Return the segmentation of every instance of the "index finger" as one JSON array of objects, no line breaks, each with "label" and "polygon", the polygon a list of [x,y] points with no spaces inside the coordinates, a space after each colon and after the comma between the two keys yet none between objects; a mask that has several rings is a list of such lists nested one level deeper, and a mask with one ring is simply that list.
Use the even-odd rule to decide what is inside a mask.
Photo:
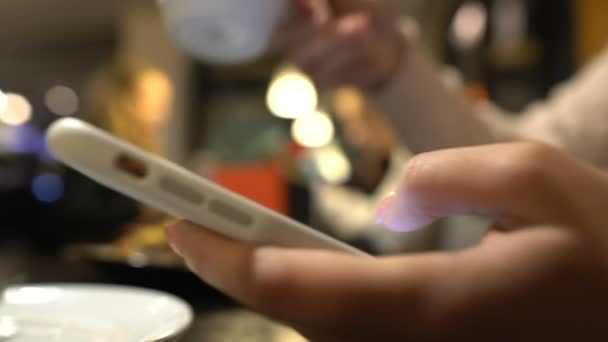
[{"label": "index finger", "polygon": [[426,153],[413,158],[406,166],[401,183],[395,194],[384,203],[380,220],[392,229],[402,231],[417,229],[443,217],[465,214],[477,214],[488,215],[501,221],[502,225],[512,228],[522,224],[559,224],[589,226],[590,222],[581,222],[597,216],[596,203],[604,203],[597,200],[599,185],[608,183],[606,177],[591,167],[553,148],[538,143],[516,143],[480,147],[462,148]]}]

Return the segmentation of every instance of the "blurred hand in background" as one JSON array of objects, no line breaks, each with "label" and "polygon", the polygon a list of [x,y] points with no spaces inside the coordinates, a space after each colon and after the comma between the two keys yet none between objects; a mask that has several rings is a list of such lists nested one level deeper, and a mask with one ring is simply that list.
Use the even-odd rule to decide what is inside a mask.
[{"label": "blurred hand in background", "polygon": [[344,85],[351,85],[366,88],[373,88],[388,80],[398,67],[404,48],[404,40],[399,30],[397,17],[391,14],[384,1],[368,0],[292,0],[295,9],[294,14],[276,33],[273,41],[274,49],[283,55],[287,61],[294,64],[308,74],[320,88],[328,88]]}]

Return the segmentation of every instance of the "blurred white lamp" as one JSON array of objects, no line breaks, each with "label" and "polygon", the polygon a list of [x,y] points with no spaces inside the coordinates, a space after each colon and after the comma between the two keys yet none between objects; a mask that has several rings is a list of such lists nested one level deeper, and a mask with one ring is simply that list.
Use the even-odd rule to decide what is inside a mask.
[{"label": "blurred white lamp", "polygon": [[308,148],[319,148],[327,145],[333,141],[335,134],[335,126],[327,114],[318,111],[311,114],[305,115],[294,121],[292,125],[292,136],[297,143]]},{"label": "blurred white lamp", "polygon": [[341,149],[336,144],[331,144],[318,149],[314,153],[314,157],[319,175],[326,183],[337,185],[343,184],[349,180],[352,174],[352,165]]},{"label": "blurred white lamp", "polygon": [[18,94],[8,93],[6,95],[6,103],[3,111],[0,111],[0,121],[6,125],[17,126],[22,125],[26,123],[31,120],[32,114],[32,107],[28,100],[23,96]]},{"label": "blurred white lamp", "polygon": [[273,79],[268,90],[266,100],[268,107],[273,114],[281,118],[290,119],[296,119],[308,114],[314,113],[318,104],[318,95],[313,82],[309,77],[295,68],[287,67],[280,70]]}]

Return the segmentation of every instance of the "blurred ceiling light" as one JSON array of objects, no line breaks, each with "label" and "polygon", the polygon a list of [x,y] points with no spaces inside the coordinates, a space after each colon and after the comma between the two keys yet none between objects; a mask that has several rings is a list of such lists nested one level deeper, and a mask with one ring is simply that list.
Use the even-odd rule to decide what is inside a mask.
[{"label": "blurred ceiling light", "polygon": [[279,117],[287,119],[296,119],[300,117],[314,112],[318,104],[318,95],[313,82],[307,75],[292,67],[287,67],[278,72],[271,82],[266,99],[268,107],[273,114]]},{"label": "blurred ceiling light", "polygon": [[4,112],[6,108],[7,104],[7,97],[5,93],[1,90],[0,91],[0,112]]},{"label": "blurred ceiling light", "polygon": [[26,123],[31,119],[32,115],[32,106],[26,98],[19,94],[7,93],[6,96],[6,104],[4,110],[0,112],[0,121],[5,124],[13,126],[17,126],[22,125]]},{"label": "blurred ceiling light", "polygon": [[346,183],[350,178],[352,174],[352,167],[348,159],[338,146],[332,144],[315,151],[315,160],[319,174],[324,181],[331,184],[337,185]]},{"label": "blurred ceiling light", "polygon": [[78,110],[80,101],[78,96],[74,90],[68,87],[60,85],[57,85],[52,87],[46,92],[45,97],[45,103],[48,109],[52,112],[57,115],[64,116],[69,116],[75,114]]},{"label": "blurred ceiling light", "polygon": [[308,148],[317,148],[322,147],[330,143],[334,139],[335,133],[335,128],[333,123],[327,114],[319,111],[302,116],[294,121],[292,125],[292,136],[297,143]]},{"label": "blurred ceiling light", "polygon": [[487,29],[488,23],[488,12],[486,6],[480,2],[476,1],[472,2],[467,2],[460,7],[457,12],[452,23],[452,37],[455,43],[459,48],[468,49],[478,46],[481,42]]}]

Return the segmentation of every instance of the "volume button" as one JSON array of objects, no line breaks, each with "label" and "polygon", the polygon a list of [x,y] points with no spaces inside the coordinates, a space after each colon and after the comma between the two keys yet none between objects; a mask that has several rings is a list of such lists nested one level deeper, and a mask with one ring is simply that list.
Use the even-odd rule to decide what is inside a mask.
[{"label": "volume button", "polygon": [[205,199],[203,195],[193,190],[186,185],[165,176],[160,178],[159,183],[160,188],[166,192],[178,198],[188,202],[193,205],[201,205]]},{"label": "volume button", "polygon": [[230,222],[243,226],[253,226],[254,220],[252,216],[233,206],[221,201],[217,200],[212,200],[209,204],[209,210],[213,213]]}]

